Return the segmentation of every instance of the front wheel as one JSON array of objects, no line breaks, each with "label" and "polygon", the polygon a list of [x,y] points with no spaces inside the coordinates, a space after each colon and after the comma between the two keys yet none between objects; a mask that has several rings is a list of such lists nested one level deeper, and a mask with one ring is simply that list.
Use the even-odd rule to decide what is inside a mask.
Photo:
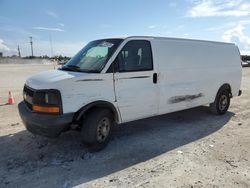
[{"label": "front wheel", "polygon": [[90,151],[94,152],[99,151],[105,147],[108,143],[111,137],[114,122],[112,114],[109,110],[105,109],[95,109],[88,113],[86,118],[85,118],[82,123],[81,135],[83,143],[88,147]]},{"label": "front wheel", "polygon": [[219,91],[219,93],[218,93],[214,102],[210,104],[210,109],[214,114],[221,115],[226,113],[230,105],[230,92],[227,90],[221,90],[223,91]]}]

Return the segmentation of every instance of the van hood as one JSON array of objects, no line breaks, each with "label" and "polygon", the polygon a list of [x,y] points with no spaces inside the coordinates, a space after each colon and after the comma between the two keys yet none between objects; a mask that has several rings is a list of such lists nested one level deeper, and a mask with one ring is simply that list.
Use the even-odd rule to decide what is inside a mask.
[{"label": "van hood", "polygon": [[48,89],[53,85],[61,81],[75,78],[82,76],[87,75],[87,73],[77,72],[66,71],[58,70],[52,70],[48,71],[45,71],[32,76],[31,77],[27,79],[25,84],[30,87],[36,89]]}]

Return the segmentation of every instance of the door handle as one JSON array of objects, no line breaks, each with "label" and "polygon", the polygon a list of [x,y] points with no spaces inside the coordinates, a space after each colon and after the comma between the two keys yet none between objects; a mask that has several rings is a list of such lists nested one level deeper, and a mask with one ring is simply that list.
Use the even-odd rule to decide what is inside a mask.
[{"label": "door handle", "polygon": [[157,79],[158,79],[157,73],[154,73],[153,76],[153,83],[156,84],[157,83]]}]

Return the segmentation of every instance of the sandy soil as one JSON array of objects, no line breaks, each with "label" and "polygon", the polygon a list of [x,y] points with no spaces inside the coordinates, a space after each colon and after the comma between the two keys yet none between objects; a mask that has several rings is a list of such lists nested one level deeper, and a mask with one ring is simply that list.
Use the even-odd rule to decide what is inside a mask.
[{"label": "sandy soil", "polygon": [[[233,99],[228,113],[223,116],[215,116],[209,112],[207,107],[201,107],[130,123],[117,127],[113,139],[106,149],[98,153],[92,154],[80,143],[80,135],[76,132],[68,132],[55,139],[49,139],[33,135],[26,131],[19,117],[17,109],[17,103],[22,100],[22,89],[24,82],[30,75],[43,70],[52,69],[53,65],[0,65],[0,175],[0,187],[24,187],[28,188],[39,187],[158,187],[250,187],[250,77],[250,68],[244,68],[242,85],[243,95]],[[7,100],[7,93],[10,89],[13,93],[16,101],[15,105],[9,106],[4,104]]]}]

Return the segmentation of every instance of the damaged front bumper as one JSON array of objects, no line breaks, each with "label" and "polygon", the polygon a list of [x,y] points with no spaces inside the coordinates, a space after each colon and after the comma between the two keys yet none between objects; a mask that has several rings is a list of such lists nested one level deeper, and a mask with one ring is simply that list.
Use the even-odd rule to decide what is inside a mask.
[{"label": "damaged front bumper", "polygon": [[49,114],[37,113],[30,110],[27,106],[24,101],[18,104],[19,113],[24,124],[27,130],[35,134],[47,137],[55,137],[59,136],[61,132],[68,130],[73,119],[74,113],[61,114],[57,115],[53,114]]}]

